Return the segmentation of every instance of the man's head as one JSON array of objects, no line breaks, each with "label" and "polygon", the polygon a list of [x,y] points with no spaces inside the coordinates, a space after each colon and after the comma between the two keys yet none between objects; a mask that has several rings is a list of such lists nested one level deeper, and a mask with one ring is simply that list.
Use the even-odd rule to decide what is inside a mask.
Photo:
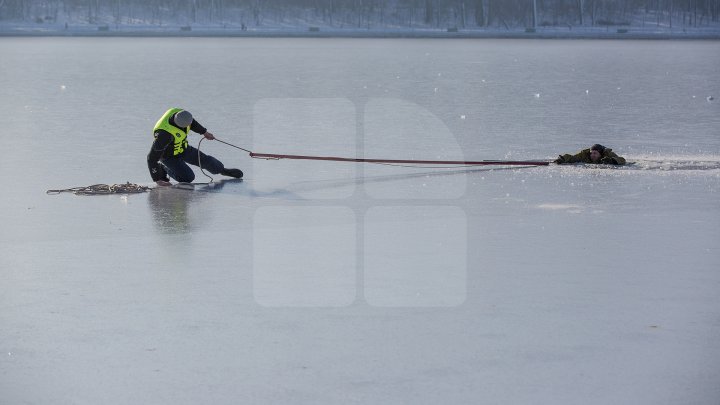
[{"label": "man's head", "polygon": [[190,126],[193,120],[193,117],[191,113],[185,110],[176,113],[174,117],[175,124],[179,127],[184,128]]},{"label": "man's head", "polygon": [[594,144],[590,149],[590,157],[593,162],[599,162],[602,157],[604,150],[605,152],[605,147],[599,144]]}]

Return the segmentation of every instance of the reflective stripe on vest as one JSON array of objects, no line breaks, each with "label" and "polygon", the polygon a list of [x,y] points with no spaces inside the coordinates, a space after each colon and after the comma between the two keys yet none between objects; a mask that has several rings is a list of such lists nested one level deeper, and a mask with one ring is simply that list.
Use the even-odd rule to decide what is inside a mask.
[{"label": "reflective stripe on vest", "polygon": [[188,146],[187,136],[190,126],[186,128],[180,128],[170,124],[170,119],[174,114],[184,110],[179,108],[171,108],[161,117],[155,125],[153,132],[154,133],[158,130],[163,130],[171,134],[174,139],[174,146],[173,155],[180,155]]}]

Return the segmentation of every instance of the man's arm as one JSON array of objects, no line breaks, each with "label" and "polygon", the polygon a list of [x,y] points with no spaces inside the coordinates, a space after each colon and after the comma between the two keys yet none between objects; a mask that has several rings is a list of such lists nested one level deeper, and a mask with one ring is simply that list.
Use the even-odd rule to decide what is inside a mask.
[{"label": "man's arm", "polygon": [[197,121],[193,119],[193,120],[190,126],[190,129],[194,132],[198,133],[202,135],[206,133],[207,129],[198,122]]},{"label": "man's arm", "polygon": [[569,161],[572,157],[572,155],[568,154],[562,154],[564,155],[559,155],[557,159],[554,160],[554,163],[559,164],[570,163]]},{"label": "man's arm", "polygon": [[169,182],[169,179],[163,167],[159,162],[163,155],[163,152],[172,144],[173,139],[171,134],[163,130],[159,130],[155,133],[156,135],[155,140],[152,145],[150,151],[147,156],[147,163],[153,181],[158,182],[160,181]]},{"label": "man's arm", "polygon": [[200,124],[195,120],[191,123],[190,129],[194,132],[198,133],[202,135],[207,139],[209,140],[213,140],[214,139],[214,135],[208,131],[205,127]]},{"label": "man's arm", "polygon": [[624,165],[626,162],[625,158],[622,157],[618,155],[611,150],[610,149],[606,149],[603,157],[602,160],[603,163],[619,165]]},{"label": "man's arm", "polygon": [[567,163],[574,163],[587,162],[589,159],[589,154],[584,150],[574,155],[567,154],[561,155],[553,162],[560,164]]}]

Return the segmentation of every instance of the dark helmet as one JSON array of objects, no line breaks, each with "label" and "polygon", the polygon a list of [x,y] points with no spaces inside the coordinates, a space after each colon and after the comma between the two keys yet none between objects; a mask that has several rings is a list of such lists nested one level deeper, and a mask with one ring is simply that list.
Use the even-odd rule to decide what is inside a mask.
[{"label": "dark helmet", "polygon": [[193,120],[193,116],[192,115],[189,111],[184,110],[175,114],[174,120],[176,125],[181,128],[184,128],[190,126]]},{"label": "dark helmet", "polygon": [[591,146],[590,150],[593,151],[593,150],[597,151],[601,154],[605,151],[606,147],[602,146],[604,145],[597,144],[595,144]]}]

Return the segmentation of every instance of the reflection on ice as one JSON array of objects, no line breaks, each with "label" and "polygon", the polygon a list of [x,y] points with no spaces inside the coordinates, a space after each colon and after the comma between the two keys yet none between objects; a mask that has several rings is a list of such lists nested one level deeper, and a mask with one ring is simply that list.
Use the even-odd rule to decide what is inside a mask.
[{"label": "reflection on ice", "polygon": [[199,227],[190,218],[188,213],[192,205],[200,204],[208,197],[208,193],[218,193],[229,185],[241,184],[243,179],[224,179],[218,182],[189,184],[184,182],[170,187],[154,187],[148,194],[148,204],[156,227],[162,233],[183,233],[191,231]]},{"label": "reflection on ice", "polygon": [[148,202],[155,224],[160,232],[167,233],[183,233],[192,230],[188,214],[190,204],[198,202],[207,196],[205,193],[197,192],[181,188],[167,187],[158,187],[150,191],[148,198]]}]

